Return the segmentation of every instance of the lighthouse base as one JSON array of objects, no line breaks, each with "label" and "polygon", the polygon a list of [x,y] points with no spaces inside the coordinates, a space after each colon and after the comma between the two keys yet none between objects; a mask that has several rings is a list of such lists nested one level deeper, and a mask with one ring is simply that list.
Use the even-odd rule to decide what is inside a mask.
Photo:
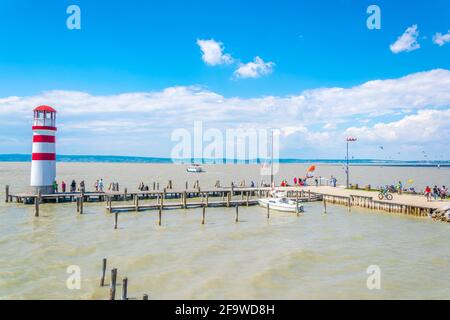
[{"label": "lighthouse base", "polygon": [[32,186],[34,194],[38,194],[40,192],[42,196],[43,195],[53,194],[54,192],[53,186]]}]

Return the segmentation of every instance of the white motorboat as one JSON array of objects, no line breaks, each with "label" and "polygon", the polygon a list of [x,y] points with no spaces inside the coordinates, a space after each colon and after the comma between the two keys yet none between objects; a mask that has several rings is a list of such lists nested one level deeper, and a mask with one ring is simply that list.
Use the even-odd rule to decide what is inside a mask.
[{"label": "white motorboat", "polygon": [[186,169],[187,172],[196,173],[203,172],[203,170],[201,166],[197,164],[194,164],[190,166]]},{"label": "white motorboat", "polygon": [[303,205],[295,200],[292,200],[285,197],[279,197],[275,198],[267,198],[259,199],[258,202],[260,206],[267,208],[269,205],[269,209],[286,212],[301,212],[305,211]]}]

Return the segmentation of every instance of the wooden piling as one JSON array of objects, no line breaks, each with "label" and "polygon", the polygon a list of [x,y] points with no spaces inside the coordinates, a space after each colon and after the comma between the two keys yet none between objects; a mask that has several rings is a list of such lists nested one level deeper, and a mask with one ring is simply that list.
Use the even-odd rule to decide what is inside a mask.
[{"label": "wooden piling", "polygon": [[80,212],[78,213],[83,214],[83,210],[84,196],[84,191],[81,191],[80,204]]},{"label": "wooden piling", "polygon": [[206,208],[204,205],[202,208],[202,220],[201,224],[204,225],[205,223]]},{"label": "wooden piling", "polygon": [[185,190],[183,193],[183,208],[186,209],[187,207],[187,193]]},{"label": "wooden piling", "polygon": [[323,196],[323,203],[324,209],[323,210],[325,211],[323,211],[325,215],[327,213],[327,209],[326,200],[325,196]]},{"label": "wooden piling", "polygon": [[124,188],[124,201],[128,200],[127,199],[127,188]]},{"label": "wooden piling", "polygon": [[40,195],[40,190],[38,194],[34,199],[35,209],[35,217],[39,217],[39,211]]},{"label": "wooden piling", "polygon": [[122,286],[122,300],[128,300],[127,295],[128,278],[126,276],[124,279],[123,277]]},{"label": "wooden piling", "polygon": [[103,258],[102,263],[102,272],[100,282],[100,286],[102,287],[104,286],[106,271],[107,263],[107,259],[105,258]]},{"label": "wooden piling", "polygon": [[117,269],[115,268],[111,270],[111,276],[110,293],[110,300],[115,300],[116,289],[117,273]]},{"label": "wooden piling", "polygon": [[268,203],[267,205],[267,219],[271,218],[270,217],[270,207]]},{"label": "wooden piling", "polygon": [[138,194],[135,194],[135,211],[138,212],[139,210],[139,199]]},{"label": "wooden piling", "polygon": [[247,190],[246,197],[246,205],[248,208],[249,204],[249,193]]},{"label": "wooden piling", "polygon": [[235,213],[235,221],[236,223],[239,222],[239,206],[237,203],[235,210],[236,210]]},{"label": "wooden piling", "polygon": [[159,215],[158,222],[158,226],[161,226],[162,222],[162,206],[160,206],[159,209]]},{"label": "wooden piling", "polygon": [[348,205],[347,203],[348,207],[348,211],[351,212],[351,199],[349,196],[348,201]]},{"label": "wooden piling", "polygon": [[76,197],[76,210],[78,214],[80,211],[80,198],[78,197]]},{"label": "wooden piling", "polygon": [[9,185],[6,185],[5,188],[5,202],[8,203],[9,201]]},{"label": "wooden piling", "polygon": [[117,229],[118,225],[118,213],[116,210],[114,220],[114,229]]}]

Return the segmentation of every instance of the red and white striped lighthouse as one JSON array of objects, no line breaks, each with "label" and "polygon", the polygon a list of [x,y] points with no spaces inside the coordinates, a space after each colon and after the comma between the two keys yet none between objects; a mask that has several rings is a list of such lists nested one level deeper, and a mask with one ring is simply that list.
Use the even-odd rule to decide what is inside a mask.
[{"label": "red and white striped lighthouse", "polygon": [[56,162],[55,141],[56,125],[55,127],[56,115],[56,110],[49,106],[42,105],[34,109],[34,119],[32,128],[33,132],[32,160],[31,169],[31,182],[30,184],[34,189],[36,193],[40,191],[43,194],[49,194],[53,193],[53,186],[56,176]]}]

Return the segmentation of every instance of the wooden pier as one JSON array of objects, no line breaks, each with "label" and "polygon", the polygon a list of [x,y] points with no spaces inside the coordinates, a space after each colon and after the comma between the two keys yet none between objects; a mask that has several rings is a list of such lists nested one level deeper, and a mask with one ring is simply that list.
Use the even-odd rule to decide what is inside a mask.
[{"label": "wooden pier", "polygon": [[[196,188],[177,190],[166,187],[162,190],[140,191],[129,192],[126,188],[122,191],[92,192],[78,192],[37,195],[28,193],[11,193],[8,185],[5,189],[5,201],[35,205],[36,216],[39,216],[39,203],[52,203],[77,202],[77,212],[83,213],[83,203],[88,202],[106,202],[106,209],[110,212],[176,209],[186,209],[204,207],[221,207],[252,206],[258,203],[257,199],[269,197],[271,187],[216,187],[202,190],[197,183]],[[350,212],[352,207],[356,207],[420,217],[432,217],[434,212],[446,211],[450,205],[450,201],[427,201],[423,195],[394,194],[393,200],[379,200],[377,191],[336,188],[325,186],[310,186],[304,187],[295,186],[291,187],[276,187],[275,190],[285,191],[288,197],[304,202],[324,201],[324,209],[326,213],[326,204],[334,204],[345,205]],[[129,202],[133,203],[112,204],[116,202]],[[450,221],[444,214],[445,221]]]}]

